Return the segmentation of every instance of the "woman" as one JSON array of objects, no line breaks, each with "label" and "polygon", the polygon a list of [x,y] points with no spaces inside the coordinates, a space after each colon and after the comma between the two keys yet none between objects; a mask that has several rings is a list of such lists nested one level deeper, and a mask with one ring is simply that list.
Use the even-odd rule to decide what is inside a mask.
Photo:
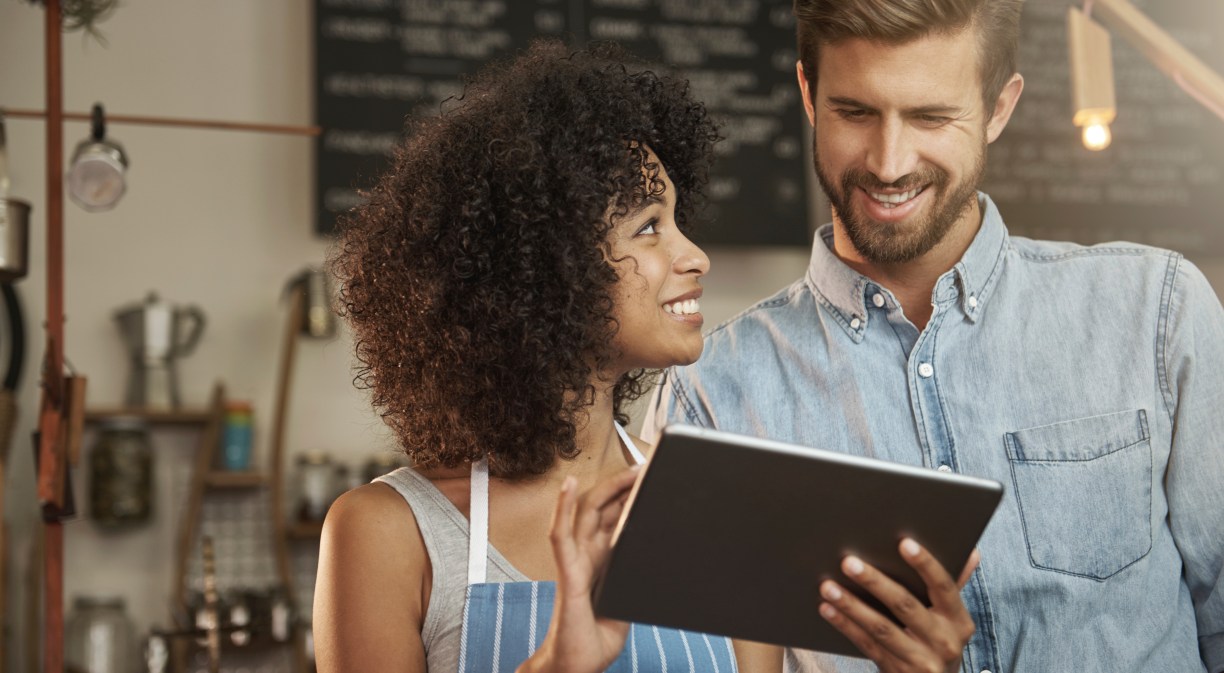
[{"label": "woman", "polygon": [[[319,671],[540,671],[665,670],[667,656],[701,671],[734,672],[736,660],[726,639],[597,619],[589,595],[642,454],[650,449],[624,433],[624,405],[642,394],[647,370],[695,361],[702,349],[699,278],[710,268],[707,256],[687,238],[717,135],[703,107],[689,97],[686,82],[626,68],[623,55],[609,46],[572,54],[558,43],[538,43],[516,60],[483,71],[439,118],[415,121],[390,170],[345,226],[333,264],[343,282],[342,303],[356,336],[360,378],[414,465],[350,492],[334,503],[325,523],[313,617]],[[767,650],[761,670],[781,667],[775,650]]]}]

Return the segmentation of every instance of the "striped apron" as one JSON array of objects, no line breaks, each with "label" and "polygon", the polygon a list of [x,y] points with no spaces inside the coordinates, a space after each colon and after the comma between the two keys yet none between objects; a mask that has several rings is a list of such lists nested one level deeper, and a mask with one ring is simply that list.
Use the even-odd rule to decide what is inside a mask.
[{"label": "striped apron", "polygon": [[[488,460],[482,460],[472,466],[468,582],[463,613],[458,673],[511,673],[540,646],[551,620],[555,589],[554,582],[486,583],[488,536]],[[738,673],[730,639],[648,625],[632,624],[624,650],[606,671],[615,673]],[[637,463],[644,463],[644,458],[618,423],[618,433]]]}]

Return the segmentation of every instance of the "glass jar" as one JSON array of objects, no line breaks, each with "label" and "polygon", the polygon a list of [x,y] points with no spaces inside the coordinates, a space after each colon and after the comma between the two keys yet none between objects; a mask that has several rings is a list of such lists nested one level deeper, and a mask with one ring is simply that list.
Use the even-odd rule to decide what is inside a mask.
[{"label": "glass jar", "polygon": [[373,454],[369,457],[363,468],[363,477],[366,483],[370,482],[378,477],[389,473],[406,464],[402,454],[394,453],[388,451]]},{"label": "glass jar", "polygon": [[90,483],[89,494],[91,518],[102,527],[117,527],[145,523],[150,519],[152,510],[153,459],[146,425],[143,420],[132,417],[116,417],[101,424],[96,442],[90,455]]},{"label": "glass jar", "polygon": [[297,511],[299,521],[312,523],[322,521],[335,495],[334,465],[330,457],[325,453],[316,451],[301,454],[297,459],[299,492]]},{"label": "glass jar", "polygon": [[102,598],[76,597],[72,611],[66,621],[66,670],[73,673],[130,673],[137,668],[134,628],[126,613],[123,598]]}]

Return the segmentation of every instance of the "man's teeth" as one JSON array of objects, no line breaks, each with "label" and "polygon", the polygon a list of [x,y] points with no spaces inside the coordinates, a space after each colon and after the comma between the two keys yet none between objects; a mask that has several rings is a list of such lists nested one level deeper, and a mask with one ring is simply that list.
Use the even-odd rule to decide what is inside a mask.
[{"label": "man's teeth", "polygon": [[688,315],[698,313],[700,309],[698,301],[695,299],[686,300],[663,305],[664,312],[681,315]]},{"label": "man's teeth", "polygon": [[872,198],[889,208],[892,208],[913,198],[921,192],[923,188],[916,188],[905,193],[887,194],[869,192]]}]

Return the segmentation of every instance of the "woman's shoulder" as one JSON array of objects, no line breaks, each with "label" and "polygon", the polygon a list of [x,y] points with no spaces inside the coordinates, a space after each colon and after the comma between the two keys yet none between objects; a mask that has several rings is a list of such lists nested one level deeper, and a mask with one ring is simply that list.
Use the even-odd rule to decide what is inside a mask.
[{"label": "woman's shoulder", "polygon": [[408,501],[391,486],[385,483],[373,482],[350,490],[339,497],[329,508],[323,527],[323,541],[336,543],[339,549],[353,549],[371,545],[393,548],[397,551],[412,551],[414,547],[423,550],[415,516]]},{"label": "woman's shoulder", "polygon": [[424,652],[420,634],[431,595],[432,573],[430,559],[410,505],[391,485],[375,482],[352,489],[338,498],[329,510],[323,527],[313,609],[316,651],[322,671],[390,669],[424,670]]}]

